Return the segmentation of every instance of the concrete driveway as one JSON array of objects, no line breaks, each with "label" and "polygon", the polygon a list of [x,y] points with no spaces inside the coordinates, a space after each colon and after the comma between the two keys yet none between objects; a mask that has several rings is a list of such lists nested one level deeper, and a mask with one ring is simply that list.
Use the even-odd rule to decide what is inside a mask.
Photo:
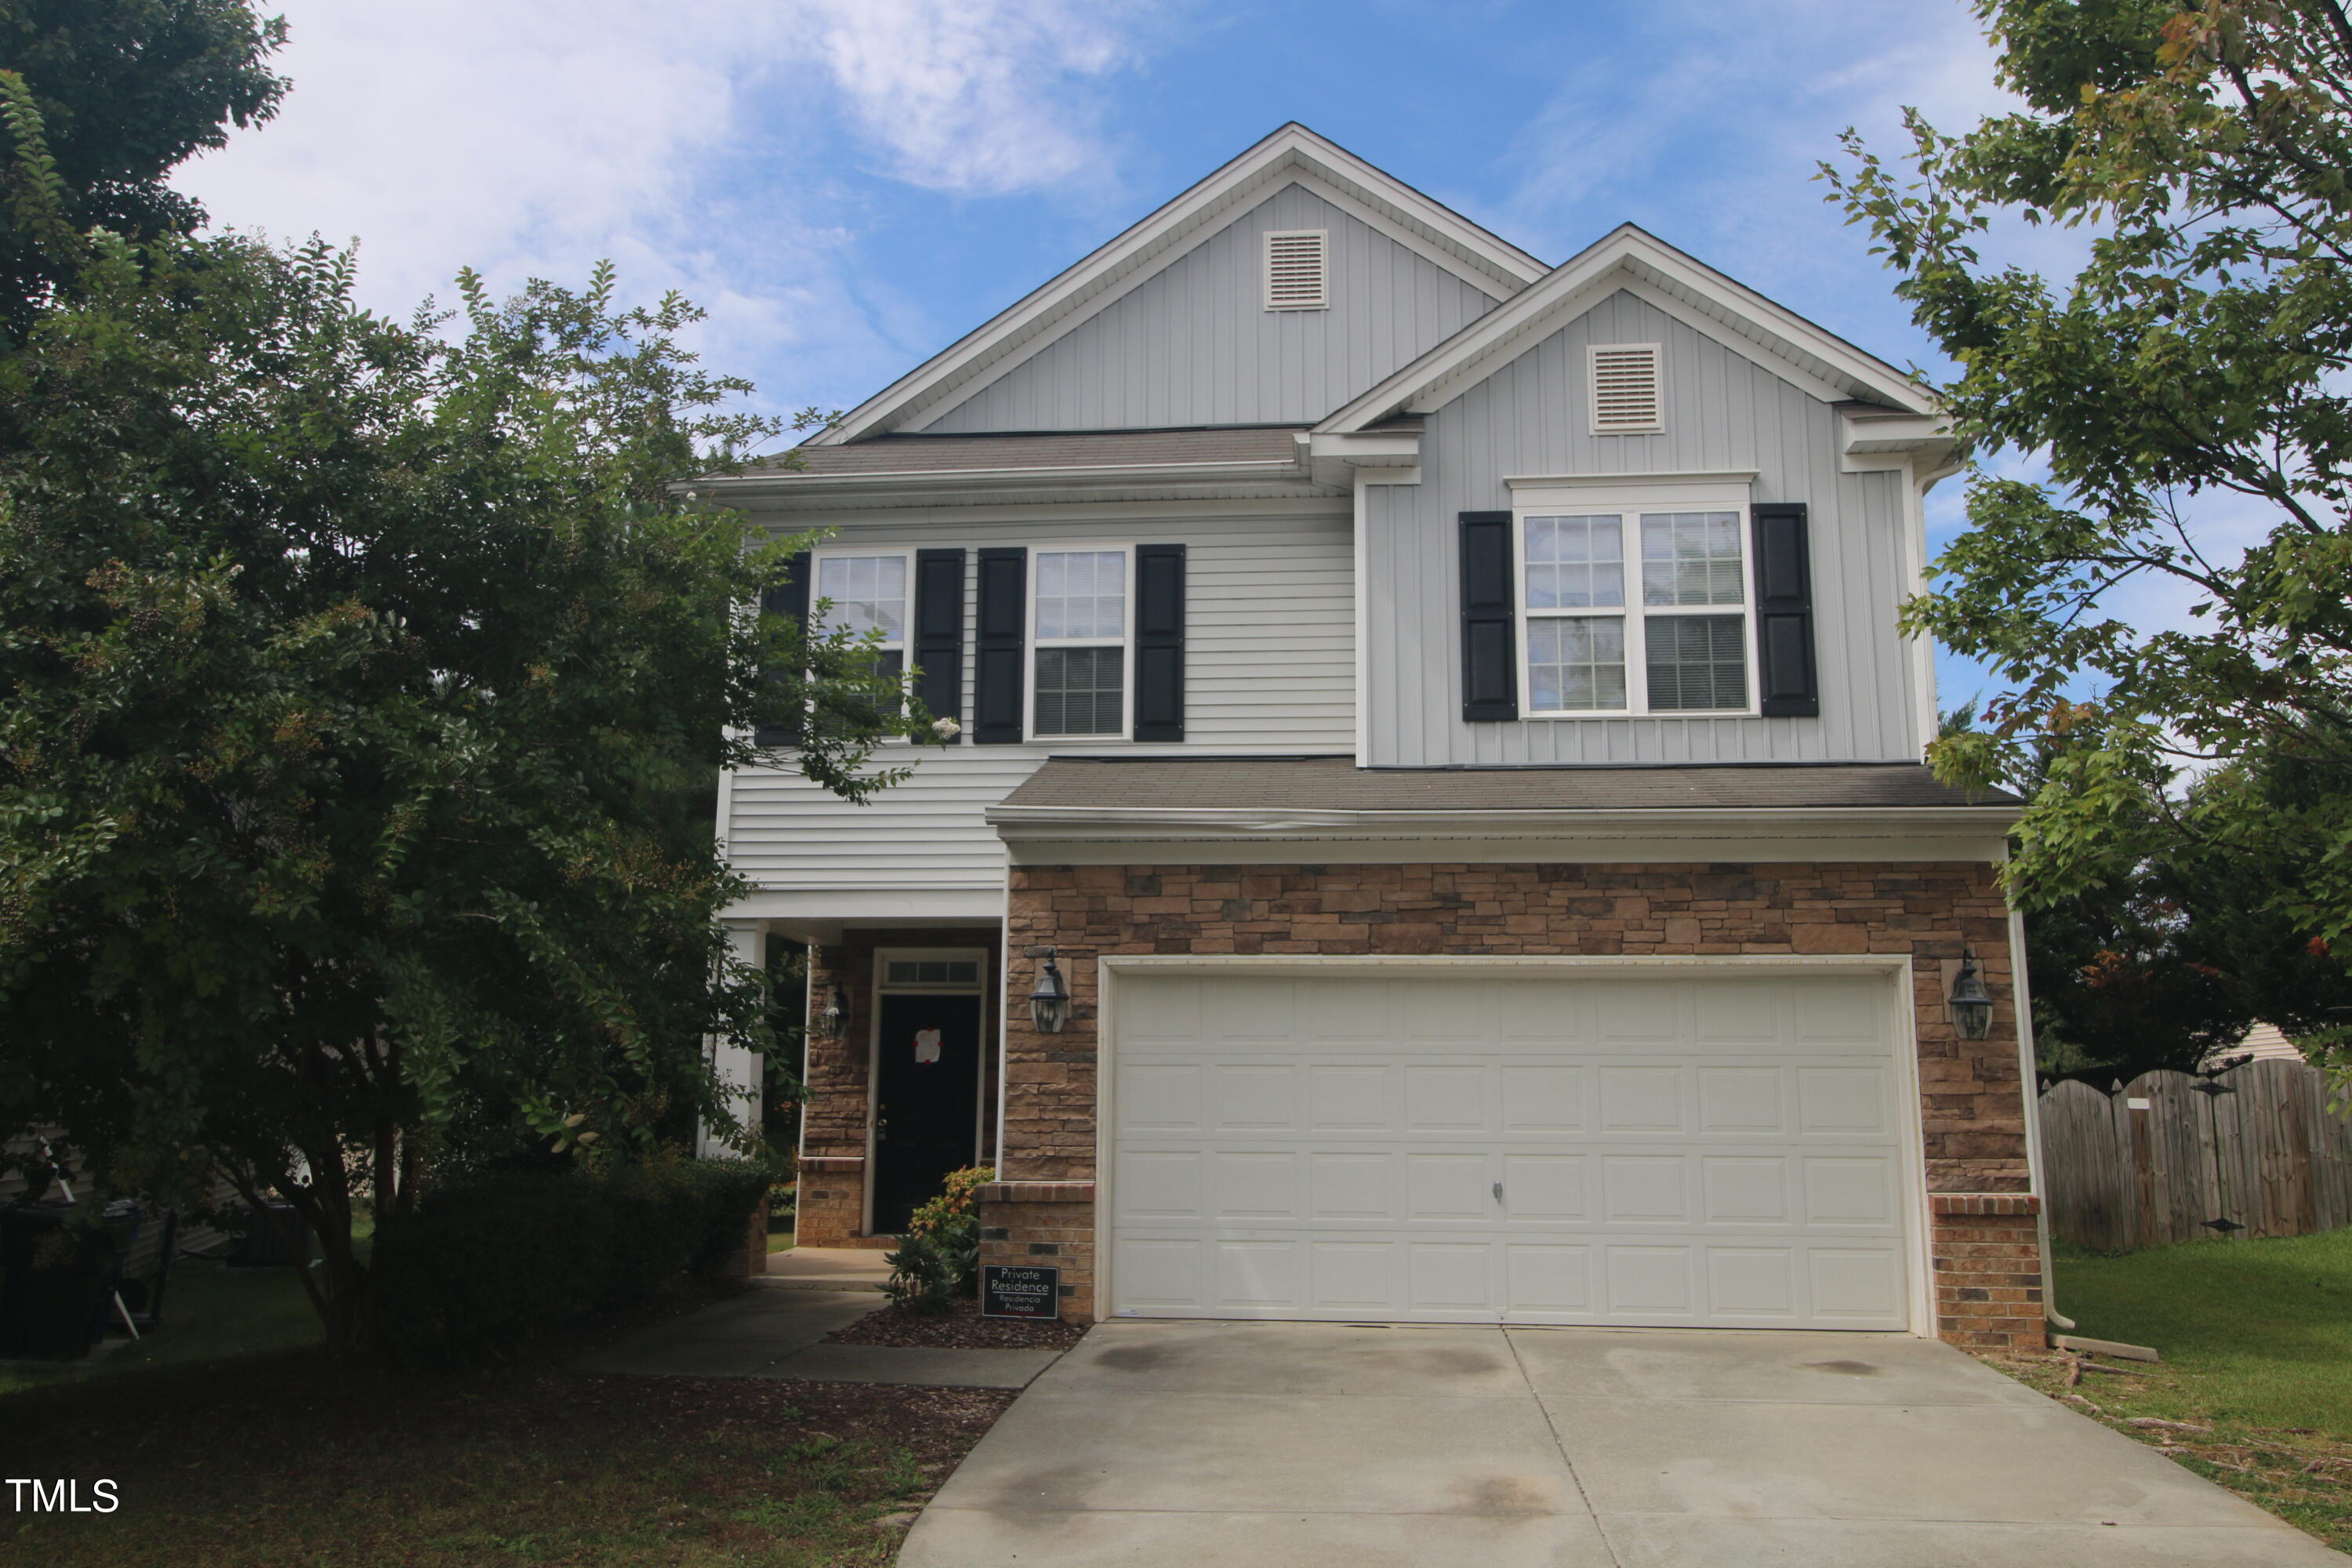
[{"label": "concrete driveway", "polygon": [[2346,1568],[2347,1560],[2168,1460],[1937,1342],[1879,1335],[1117,1322],[1102,1324],[1025,1392],[924,1510],[898,1559],[903,1568],[1073,1568],[1097,1565],[1319,1568]]}]

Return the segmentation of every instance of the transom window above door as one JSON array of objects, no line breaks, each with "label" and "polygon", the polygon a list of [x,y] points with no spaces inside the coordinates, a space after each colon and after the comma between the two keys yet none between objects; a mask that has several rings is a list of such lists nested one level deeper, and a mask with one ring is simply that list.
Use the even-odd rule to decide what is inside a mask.
[{"label": "transom window above door", "polygon": [[1744,509],[1643,510],[1595,509],[1591,511],[1526,513],[1519,518],[1519,612],[1524,624],[1524,708],[1529,715],[1751,712],[1748,625],[1750,594]]},{"label": "transom window above door", "polygon": [[875,635],[880,668],[892,675],[902,673],[906,665],[909,559],[904,552],[866,554],[819,554],[815,560],[815,591],[817,599],[826,602],[822,625],[824,631],[844,630],[855,636]]},{"label": "transom window above door", "polygon": [[1039,550],[1033,556],[1032,733],[1039,737],[1122,738],[1128,728],[1126,671],[1129,618],[1128,611],[1129,552],[1123,548]]}]

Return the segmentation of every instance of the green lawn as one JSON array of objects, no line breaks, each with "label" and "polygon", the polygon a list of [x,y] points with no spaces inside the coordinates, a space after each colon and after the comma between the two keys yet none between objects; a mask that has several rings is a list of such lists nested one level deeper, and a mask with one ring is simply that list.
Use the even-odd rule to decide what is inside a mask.
[{"label": "green lawn", "polygon": [[176,1263],[165,1295],[163,1327],[136,1342],[121,1345],[94,1359],[47,1368],[18,1363],[0,1366],[0,1394],[315,1345],[322,1341],[320,1323],[299,1279],[288,1268],[235,1269],[198,1259],[184,1258]]},{"label": "green lawn", "polygon": [[2352,1438],[2352,1229],[2313,1236],[2257,1241],[2205,1240],[2110,1258],[2062,1249],[2057,1261],[2057,1306],[2088,1335],[2158,1348],[2172,1372],[2171,1393],[2215,1417],[2260,1426],[2318,1428]]},{"label": "green lawn", "polygon": [[2352,1229],[2290,1239],[2198,1241],[2121,1256],[2093,1255],[2060,1245],[2055,1257],[2057,1309],[2076,1321],[2079,1335],[2153,1347],[2164,1360],[2129,1372],[2088,1374],[2068,1386],[2060,1357],[2010,1365],[2026,1381],[2141,1440],[2162,1446],[2183,1464],[2280,1515],[2340,1550],[2352,1550]]}]

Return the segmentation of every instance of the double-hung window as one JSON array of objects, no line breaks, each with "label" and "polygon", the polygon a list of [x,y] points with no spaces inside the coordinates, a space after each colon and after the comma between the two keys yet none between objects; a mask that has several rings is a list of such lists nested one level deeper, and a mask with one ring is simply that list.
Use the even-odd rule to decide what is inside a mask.
[{"label": "double-hung window", "polygon": [[910,557],[906,552],[863,553],[817,553],[814,562],[814,595],[823,604],[822,631],[844,630],[856,637],[874,634],[877,668],[894,678],[903,675],[907,665]]},{"label": "double-hung window", "polygon": [[1031,734],[1038,738],[1119,738],[1127,734],[1129,551],[1124,547],[1037,549],[1032,555]]},{"label": "double-hung window", "polygon": [[1520,612],[1524,626],[1523,710],[1530,715],[1588,716],[1681,713],[1745,713],[1754,711],[1748,652],[1751,594],[1745,506],[1586,506],[1521,510],[1517,516]]}]

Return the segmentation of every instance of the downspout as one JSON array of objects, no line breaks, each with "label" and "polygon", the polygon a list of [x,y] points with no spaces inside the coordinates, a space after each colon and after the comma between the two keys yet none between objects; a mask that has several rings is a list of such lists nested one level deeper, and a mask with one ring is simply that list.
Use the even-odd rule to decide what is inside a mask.
[{"label": "downspout", "polygon": [[2036,1220],[2044,1312],[2048,1324],[2064,1332],[2078,1326],[2056,1309],[2047,1194],[2038,1115],[2038,1074],[2026,956],[2024,924],[2021,912],[2012,907],[2009,914],[2012,972],[2012,991],[2016,1012],[2030,1186],[2043,1201],[2037,1206]]}]

